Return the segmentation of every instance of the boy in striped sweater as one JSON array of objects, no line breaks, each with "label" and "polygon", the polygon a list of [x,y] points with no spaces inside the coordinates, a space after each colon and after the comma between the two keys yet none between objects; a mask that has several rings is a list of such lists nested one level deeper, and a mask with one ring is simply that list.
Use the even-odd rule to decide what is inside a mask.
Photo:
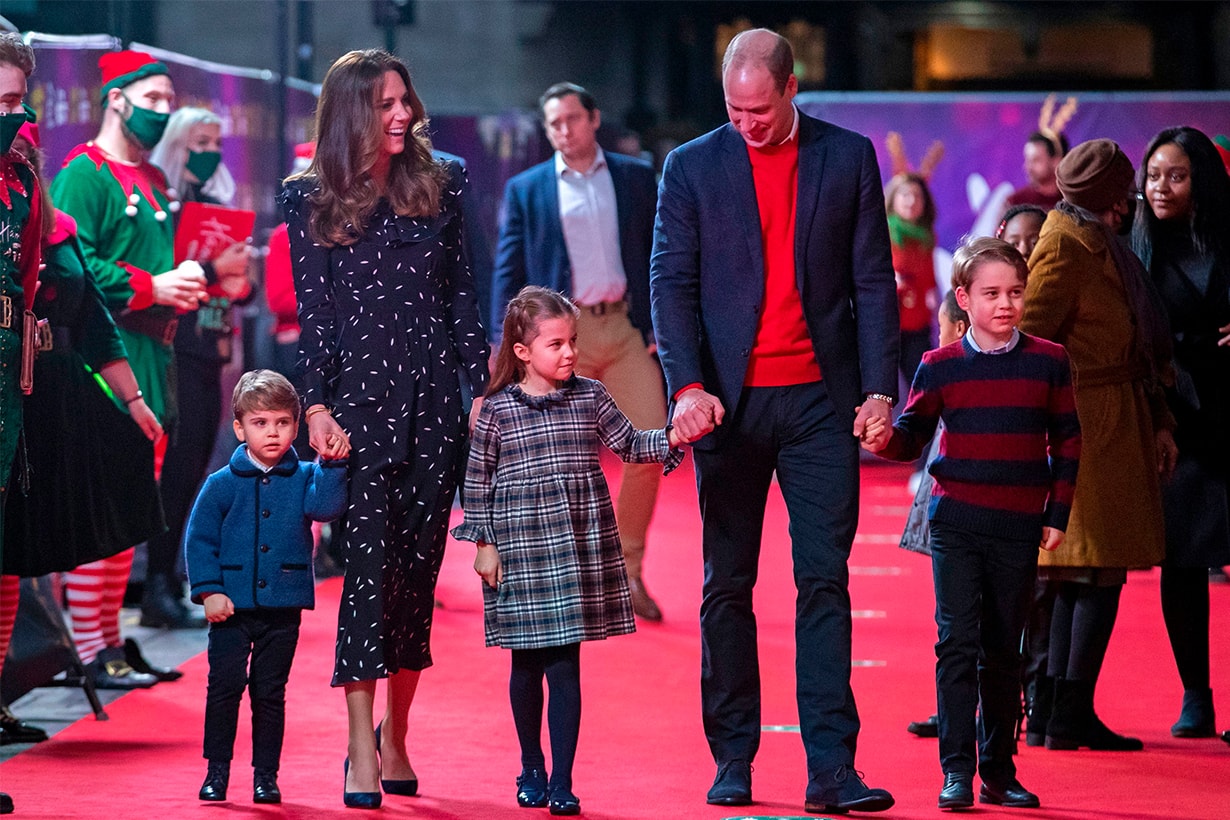
[{"label": "boy in striped sweater", "polygon": [[883,421],[864,432],[862,447],[892,461],[916,460],[943,420],[939,452],[929,469],[935,481],[929,511],[938,634],[936,670],[940,758],[946,781],[937,801],[940,808],[955,809],[973,806],[972,780],[976,769],[981,777],[980,802],[1013,807],[1037,807],[1040,801],[1016,779],[1014,726],[1019,709],[1020,637],[1030,605],[1039,549],[1054,550],[1063,539],[1073,497],[1080,447],[1080,434],[1067,355],[1061,346],[1022,333],[1015,327],[1021,315],[1028,269],[1017,250],[1001,240],[984,237],[969,241],[954,255],[953,284],[958,304],[969,313],[970,329],[962,339],[926,353],[913,381],[906,408],[891,428]]}]

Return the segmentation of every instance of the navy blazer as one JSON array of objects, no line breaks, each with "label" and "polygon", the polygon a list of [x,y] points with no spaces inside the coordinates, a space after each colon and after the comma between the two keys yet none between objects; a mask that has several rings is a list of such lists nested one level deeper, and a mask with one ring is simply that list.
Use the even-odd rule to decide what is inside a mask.
[{"label": "navy blazer", "polygon": [[333,521],[345,511],[347,498],[347,461],[340,460],[315,463],[299,461],[292,447],[268,474],[251,462],[243,443],[233,453],[227,465],[206,478],[190,514],[185,535],[185,556],[193,601],[200,603],[207,594],[222,593],[231,598],[237,610],[271,607],[313,608],[314,604],[313,547],[311,521]]},{"label": "navy blazer", "polygon": [[[572,271],[559,214],[558,181],[554,157],[511,178],[506,185],[492,287],[490,338],[499,339],[508,302],[527,284],[543,286],[571,295]],[[652,333],[650,310],[649,261],[652,244],[657,193],[653,168],[645,161],[604,151],[615,191],[621,254],[627,281],[626,297],[630,321],[649,341]]]},{"label": "navy blazer", "polygon": [[[700,383],[732,413],[738,404],[761,312],[764,289],[764,261],[756,195],[747,145],[733,126],[727,124],[670,152],[660,186],[651,268],[652,316],[670,396],[689,384]],[[899,332],[896,293],[882,186],[874,149],[866,137],[800,113],[798,189],[795,246],[796,277],[806,322],[827,389],[838,413],[852,425],[856,409],[867,393],[897,394]],[[721,427],[698,443],[702,449],[716,447],[724,431]]]}]

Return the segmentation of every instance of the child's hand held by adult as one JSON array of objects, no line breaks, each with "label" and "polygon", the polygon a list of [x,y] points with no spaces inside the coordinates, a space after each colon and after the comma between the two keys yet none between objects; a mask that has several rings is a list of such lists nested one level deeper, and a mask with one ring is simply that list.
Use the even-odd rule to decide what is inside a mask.
[{"label": "child's hand held by adult", "polygon": [[503,580],[503,572],[497,549],[493,544],[478,542],[474,567],[476,572],[488,586],[495,590]]}]

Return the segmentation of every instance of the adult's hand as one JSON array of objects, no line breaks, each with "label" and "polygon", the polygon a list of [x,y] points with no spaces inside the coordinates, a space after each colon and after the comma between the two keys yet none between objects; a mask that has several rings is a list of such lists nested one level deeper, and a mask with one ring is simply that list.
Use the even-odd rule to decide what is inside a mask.
[{"label": "adult's hand", "polygon": [[683,441],[691,442],[710,432],[712,428],[722,423],[725,411],[719,399],[701,388],[691,388],[680,395],[676,402],[671,424]]},{"label": "adult's hand", "polygon": [[248,265],[252,252],[251,246],[245,242],[236,242],[224,250],[216,257],[212,261],[214,269],[220,279],[235,277],[242,277],[246,279],[247,275]]},{"label": "adult's hand", "polygon": [[207,299],[205,275],[200,265],[193,261],[185,261],[173,270],[152,276],[153,290],[153,298],[155,303],[174,307],[179,310],[188,311],[195,310],[200,302]]},{"label": "adult's hand", "polygon": [[1219,332],[1225,334],[1218,342],[1218,346],[1225,346],[1230,345],[1230,324],[1228,324],[1219,328]]},{"label": "adult's hand", "polygon": [[883,419],[887,424],[891,418],[891,407],[885,400],[868,397],[858,409],[853,428],[853,435],[861,440],[867,427],[869,420],[874,419]]},{"label": "adult's hand", "polygon": [[138,398],[128,405],[131,418],[135,421],[146,437],[152,442],[157,441],[163,434],[163,430],[156,416],[148,406],[143,398]]},{"label": "adult's hand", "polygon": [[346,458],[350,451],[349,437],[327,410],[322,412],[314,412],[308,420],[309,436],[309,443],[320,456],[326,460]]}]

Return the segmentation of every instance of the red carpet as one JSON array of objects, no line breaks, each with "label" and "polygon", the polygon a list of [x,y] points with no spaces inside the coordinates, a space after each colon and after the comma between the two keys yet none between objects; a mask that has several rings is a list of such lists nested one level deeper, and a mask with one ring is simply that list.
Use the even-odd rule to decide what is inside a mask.
[{"label": "red carpet", "polygon": [[[109,723],[88,718],[0,766],[0,787],[14,796],[20,818],[113,818],[334,817],[340,813],[346,717],[341,693],[328,687],[339,580],[320,586],[317,611],[307,614],[288,696],[288,728],[280,781],[286,802],[280,807],[253,807],[244,713],[228,803],[200,804],[195,797],[205,770],[200,754],[206,664],[203,655],[184,665],[185,679],[126,696],[109,707]],[[703,804],[714,771],[700,726],[698,696],[699,523],[689,465],[665,481],[645,572],[668,620],[632,635],[582,649],[584,712],[574,788],[590,818],[712,818],[801,816],[805,774],[801,743],[795,731],[766,731],[754,771],[755,804],[742,812]],[[1034,818],[1221,818],[1230,816],[1230,747],[1218,740],[1178,741],[1167,730],[1177,715],[1181,689],[1161,621],[1157,573],[1131,575],[1098,694],[1098,711],[1113,728],[1144,738],[1146,751],[1133,754],[1058,752],[1023,747],[1018,762],[1022,781],[1042,798],[1042,810],[976,809],[978,816]],[[863,721],[858,765],[872,785],[889,788],[898,799],[891,818],[936,818],[935,798],[941,779],[934,740],[915,739],[903,727],[934,712],[932,595],[927,560],[895,547],[909,501],[905,470],[894,466],[864,467],[863,522],[851,563],[855,626],[854,686]],[[480,595],[471,566],[473,546],[453,542],[441,576],[434,640],[436,667],[425,674],[411,718],[412,752],[424,794],[417,798],[385,797],[385,817],[531,819],[547,812],[517,809],[513,795],[519,757],[507,701],[507,652],[482,647]],[[776,494],[771,502],[757,596],[766,725],[788,728],[797,722],[793,693],[793,599],[784,511]],[[1230,586],[1213,586],[1214,690],[1230,692]],[[1230,726],[1230,703],[1222,697],[1220,729]]]}]

